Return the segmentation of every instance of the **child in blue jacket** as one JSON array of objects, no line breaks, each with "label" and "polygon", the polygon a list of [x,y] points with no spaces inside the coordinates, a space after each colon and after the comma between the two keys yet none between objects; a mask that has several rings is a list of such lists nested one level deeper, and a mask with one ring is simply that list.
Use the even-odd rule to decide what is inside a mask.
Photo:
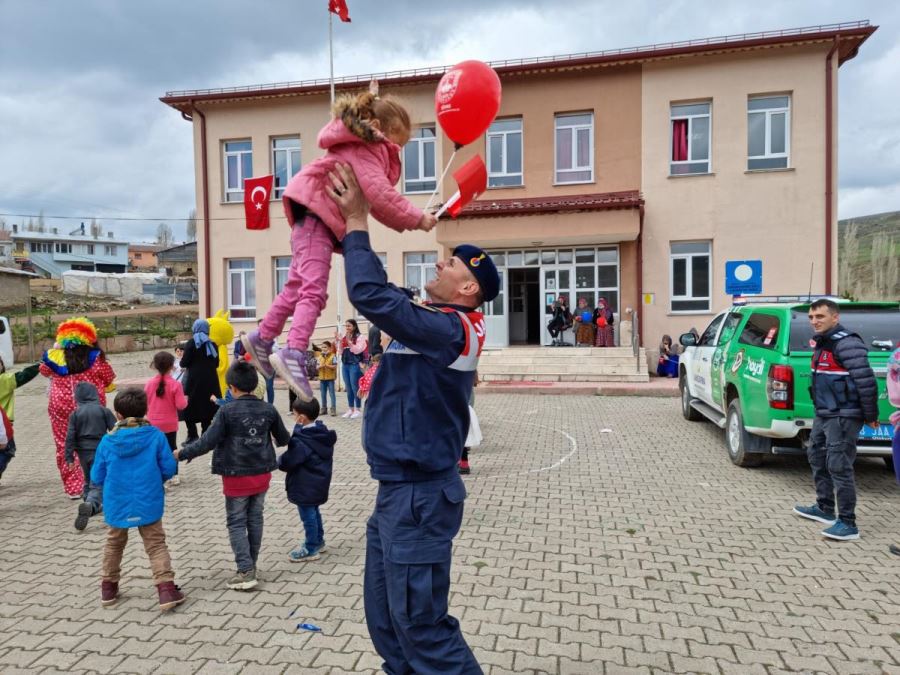
[{"label": "child in blue jacket", "polygon": [[324,532],[320,506],[327,502],[333,468],[333,458],[336,434],[317,419],[320,413],[320,403],[314,398],[307,403],[298,398],[292,402],[292,410],[296,423],[287,451],[280,456],[278,462],[279,468],[286,473],[285,484],[288,500],[298,506],[299,514],[305,530],[305,543],[288,553],[291,562],[305,562],[317,560],[325,549]]},{"label": "child in blue jacket", "polygon": [[101,593],[101,602],[105,607],[117,601],[121,562],[130,527],[137,527],[149,559],[154,581],[158,591],[160,611],[167,611],[184,601],[184,596],[174,583],[174,576],[162,522],[164,507],[164,482],[176,474],[177,463],[164,434],[145,419],[147,412],[147,396],[141,388],[130,388],[119,391],[114,400],[114,408],[118,422],[110,433],[104,436],[97,448],[91,472],[91,483],[102,487],[105,520],[109,527],[103,558]]}]

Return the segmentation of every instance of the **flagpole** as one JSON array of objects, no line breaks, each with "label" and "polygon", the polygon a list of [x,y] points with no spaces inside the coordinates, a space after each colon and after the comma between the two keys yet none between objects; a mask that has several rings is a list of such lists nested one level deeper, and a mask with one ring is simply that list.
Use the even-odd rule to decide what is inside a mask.
[{"label": "flagpole", "polygon": [[[344,273],[343,256],[339,255],[338,260],[336,279],[337,310],[336,327],[336,334],[340,336],[340,330],[342,326],[343,304],[343,275]],[[330,117],[335,101],[334,63],[333,52],[333,13],[329,8],[328,14],[329,20],[328,26],[329,44],[330,88],[330,103],[328,116]],[[336,377],[336,387],[340,390],[341,382],[341,374],[337,368]],[[339,345],[335,344],[336,352]]]}]

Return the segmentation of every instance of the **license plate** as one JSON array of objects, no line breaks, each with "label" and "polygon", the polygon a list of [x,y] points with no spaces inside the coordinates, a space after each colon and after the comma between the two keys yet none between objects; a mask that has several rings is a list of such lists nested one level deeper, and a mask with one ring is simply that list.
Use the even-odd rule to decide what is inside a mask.
[{"label": "license plate", "polygon": [[892,441],[894,430],[892,425],[888,424],[880,424],[880,425],[876,430],[868,426],[863,426],[858,438],[867,440]]}]

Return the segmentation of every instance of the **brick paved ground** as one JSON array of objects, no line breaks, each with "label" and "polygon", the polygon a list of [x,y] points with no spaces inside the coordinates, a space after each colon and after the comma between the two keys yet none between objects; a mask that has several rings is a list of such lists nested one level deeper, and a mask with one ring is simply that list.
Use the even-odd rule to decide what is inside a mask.
[{"label": "brick paved ground", "polygon": [[[474,454],[465,521],[454,550],[452,608],[486,672],[590,673],[651,672],[756,673],[807,672],[900,673],[900,560],[885,552],[888,542],[900,539],[900,492],[879,460],[859,462],[861,542],[825,543],[816,525],[790,514],[795,500],[811,501],[812,487],[804,461],[777,457],[756,471],[735,468],[726,461],[720,432],[708,424],[682,421],[676,399],[483,395],[477,401],[488,444]],[[168,495],[166,525],[178,580],[190,599],[173,613],[158,614],[142,547],[134,539],[127,550],[122,600],[111,610],[98,607],[98,574],[104,527],[94,520],[83,534],[73,530],[74,504],[65,498],[54,465],[42,381],[20,390],[17,406],[19,454],[0,486],[0,669],[5,673],[23,671],[327,673],[370,672],[380,665],[364,626],[361,594],[365,520],[373,504],[374,486],[368,478],[355,422],[331,419],[340,439],[331,501],[322,509],[330,551],[317,563],[290,564],[285,555],[300,537],[299,518],[284,498],[282,484],[274,484],[267,501],[260,590],[246,594],[223,588],[233,563],[226,536],[220,484],[202,459],[186,467],[184,483]],[[123,377],[144,375],[147,353],[113,358]],[[322,626],[322,635],[293,630],[298,619]]]}]

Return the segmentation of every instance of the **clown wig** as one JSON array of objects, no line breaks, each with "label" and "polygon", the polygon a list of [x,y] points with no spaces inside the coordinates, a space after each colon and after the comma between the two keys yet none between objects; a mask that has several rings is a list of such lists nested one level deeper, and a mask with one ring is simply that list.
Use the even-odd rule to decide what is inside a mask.
[{"label": "clown wig", "polygon": [[62,322],[58,327],[56,335],[56,343],[63,349],[76,346],[85,346],[89,347],[94,346],[97,342],[97,332],[93,323],[85,317],[77,317]]}]

